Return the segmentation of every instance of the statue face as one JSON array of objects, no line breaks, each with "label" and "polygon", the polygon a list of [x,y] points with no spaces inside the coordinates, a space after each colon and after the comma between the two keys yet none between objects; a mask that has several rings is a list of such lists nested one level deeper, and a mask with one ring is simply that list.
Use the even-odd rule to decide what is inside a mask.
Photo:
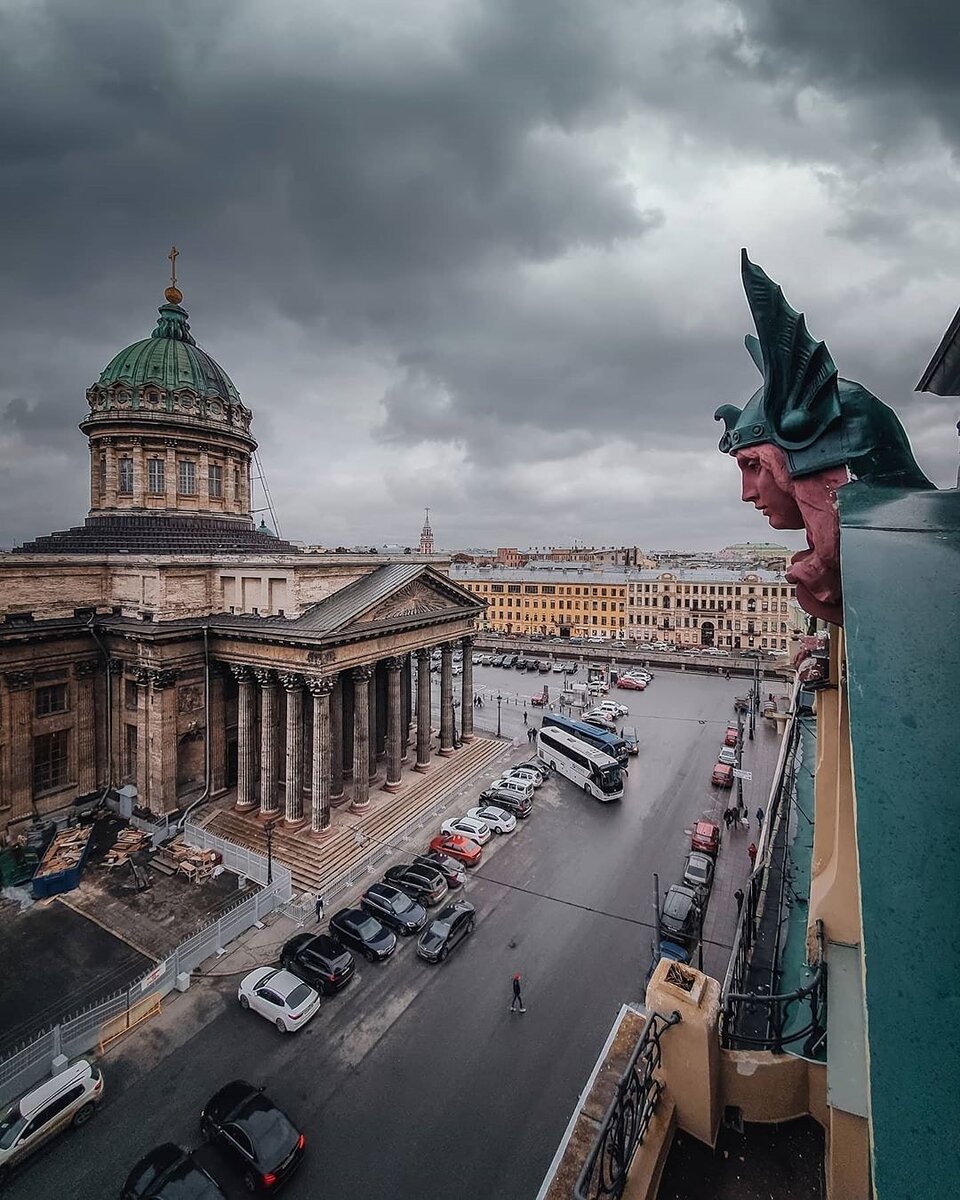
[{"label": "statue face", "polygon": [[800,529],[804,527],[803,516],[793,494],[793,482],[790,478],[782,450],[771,444],[762,444],[735,452],[735,456],[742,475],[742,501],[754,504],[767,518],[773,529]]}]

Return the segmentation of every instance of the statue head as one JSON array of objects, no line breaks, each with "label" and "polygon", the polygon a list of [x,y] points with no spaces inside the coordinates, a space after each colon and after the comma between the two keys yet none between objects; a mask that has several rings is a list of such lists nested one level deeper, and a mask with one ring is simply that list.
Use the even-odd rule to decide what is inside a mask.
[{"label": "statue head", "polygon": [[826,345],[811,338],[803,317],[787,303],[780,288],[742,251],[742,279],[758,335],[746,337],[746,346],[764,381],[742,410],[730,404],[719,407],[714,416],[726,426],[718,448],[736,457],[742,473],[742,500],[754,503],[776,529],[806,529],[808,549],[795,555],[786,576],[796,584],[798,601],[807,612],[833,623],[842,624],[837,489],[853,478],[879,487],[933,488],[914,459],[906,434],[895,413],[861,385],[840,378]]}]

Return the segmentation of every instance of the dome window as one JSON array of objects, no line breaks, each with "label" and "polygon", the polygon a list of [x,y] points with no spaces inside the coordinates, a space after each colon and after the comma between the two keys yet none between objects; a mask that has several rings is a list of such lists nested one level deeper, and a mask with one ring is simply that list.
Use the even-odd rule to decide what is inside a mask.
[{"label": "dome window", "polygon": [[197,494],[196,464],[193,460],[182,459],[178,463],[178,491],[180,495],[193,496]]},{"label": "dome window", "polygon": [[148,461],[148,489],[150,494],[155,495],[163,495],[165,492],[165,463],[163,458],[152,457]]},{"label": "dome window", "polygon": [[118,493],[124,495],[132,495],[134,490],[134,466],[132,457],[121,457],[118,461]]}]

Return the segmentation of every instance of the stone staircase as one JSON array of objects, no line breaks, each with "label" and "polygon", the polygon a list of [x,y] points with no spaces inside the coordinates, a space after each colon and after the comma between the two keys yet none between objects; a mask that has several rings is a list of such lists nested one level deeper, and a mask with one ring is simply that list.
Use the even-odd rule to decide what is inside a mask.
[{"label": "stone staircase", "polygon": [[[430,770],[421,777],[410,772],[405,778],[415,781],[393,796],[377,789],[371,790],[371,810],[338,829],[332,836],[321,840],[304,830],[288,831],[277,825],[272,842],[273,857],[291,869],[294,889],[330,897],[340,890],[339,884],[377,848],[384,847],[384,857],[400,845],[399,836],[405,827],[436,808],[438,803],[481,773],[495,770],[491,763],[512,749],[512,742],[479,736],[449,759],[434,758]],[[210,832],[264,854],[266,837],[258,820],[225,809],[204,823]],[[425,831],[421,842],[412,843],[411,854],[422,852],[431,835],[440,829]]]}]

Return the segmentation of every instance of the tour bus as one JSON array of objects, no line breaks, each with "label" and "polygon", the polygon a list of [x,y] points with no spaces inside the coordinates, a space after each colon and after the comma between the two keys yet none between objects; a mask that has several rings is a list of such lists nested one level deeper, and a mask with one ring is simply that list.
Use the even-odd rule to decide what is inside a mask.
[{"label": "tour bus", "polygon": [[625,740],[615,731],[609,732],[592,725],[559,714],[547,713],[542,720],[542,726],[555,726],[571,734],[595,748],[611,756],[622,766],[626,766],[629,758],[629,749]]},{"label": "tour bus", "polygon": [[538,754],[541,759],[590,795],[602,801],[610,801],[623,798],[623,781],[621,767],[613,757],[593,747],[567,731],[555,726],[546,726],[539,729],[537,743]]}]

